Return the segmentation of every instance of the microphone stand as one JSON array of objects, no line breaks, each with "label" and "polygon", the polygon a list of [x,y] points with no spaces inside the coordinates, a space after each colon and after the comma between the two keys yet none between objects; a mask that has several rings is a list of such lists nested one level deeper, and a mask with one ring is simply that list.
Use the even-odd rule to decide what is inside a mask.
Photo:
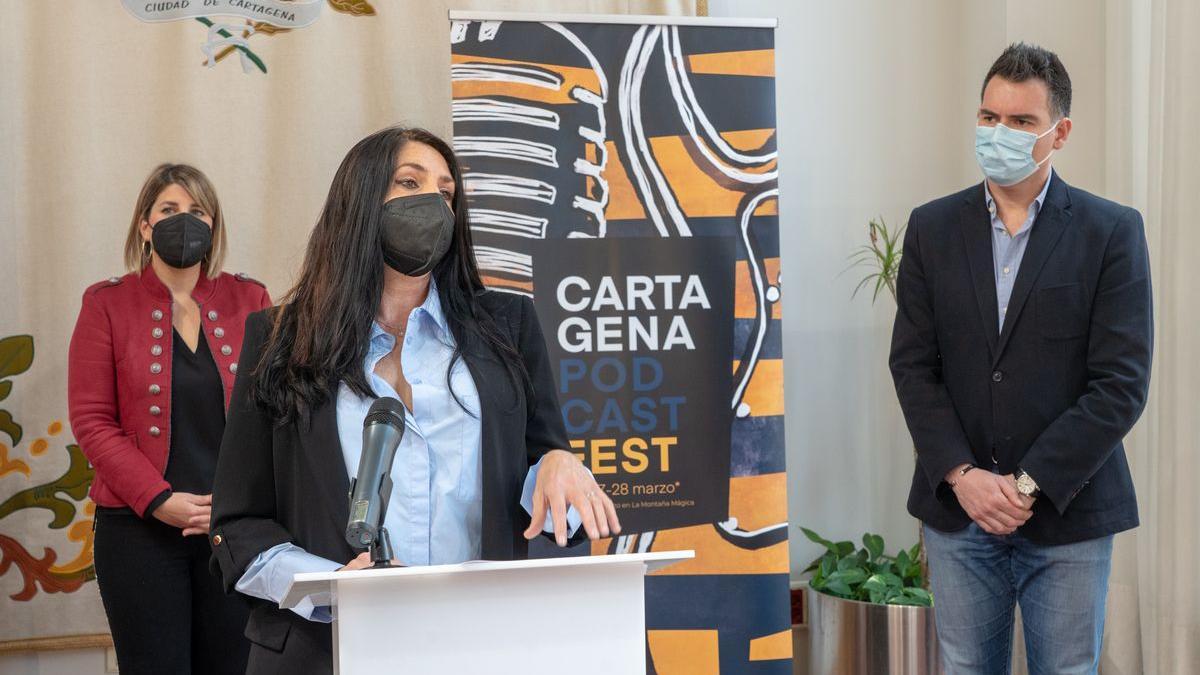
[{"label": "microphone stand", "polygon": [[386,528],[381,526],[377,535],[370,545],[370,556],[373,564],[371,568],[390,568],[395,566],[392,562],[394,556],[388,532]]},{"label": "microphone stand", "polygon": [[370,556],[372,563],[372,568],[390,568],[395,566],[392,562],[394,555],[389,534],[384,524],[393,486],[390,476],[385,476],[381,483],[379,493],[380,501],[379,526],[377,534],[370,544]]}]

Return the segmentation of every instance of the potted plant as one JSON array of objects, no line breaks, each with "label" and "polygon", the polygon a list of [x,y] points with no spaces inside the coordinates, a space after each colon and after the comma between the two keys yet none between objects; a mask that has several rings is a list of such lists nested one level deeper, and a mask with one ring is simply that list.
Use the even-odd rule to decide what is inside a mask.
[{"label": "potted plant", "polygon": [[878,221],[871,220],[868,227],[869,243],[861,245],[849,256],[850,264],[845,270],[864,267],[872,270],[860,280],[852,295],[852,299],[865,287],[874,282],[872,304],[878,299],[880,293],[885,289],[889,291],[894,302],[896,298],[896,279],[902,254],[902,239],[906,225],[891,233],[881,216]]},{"label": "potted plant", "polygon": [[[869,533],[862,536],[862,549],[847,541],[832,542],[803,527],[804,536],[827,549],[804,572],[812,573],[807,592],[807,614],[810,643],[809,673],[824,675],[828,673],[887,673],[896,674],[941,673],[934,615],[934,598],[928,589],[922,532],[918,527],[918,543],[893,555],[886,554],[883,537]],[[871,288],[873,304],[886,289],[895,302],[897,273],[902,255],[903,226],[892,232],[882,218],[868,222],[869,242],[852,252],[848,269],[866,267],[869,271],[856,285],[852,298],[865,288]]]},{"label": "potted plant", "polygon": [[804,570],[813,573],[808,586],[809,672],[813,674],[869,673],[912,674],[941,673],[933,610],[933,597],[925,586],[918,544],[892,555],[886,554],[884,539],[876,534],[864,534],[861,549],[849,541],[832,542],[806,528],[801,528],[806,537],[827,549]]}]

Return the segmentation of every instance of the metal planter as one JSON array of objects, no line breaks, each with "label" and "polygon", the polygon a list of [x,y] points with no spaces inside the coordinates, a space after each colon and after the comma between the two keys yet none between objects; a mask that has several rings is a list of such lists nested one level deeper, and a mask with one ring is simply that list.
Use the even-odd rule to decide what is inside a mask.
[{"label": "metal planter", "polygon": [[941,674],[940,655],[937,642],[934,610],[930,608],[874,604],[838,598],[807,588],[808,622],[811,639],[809,669],[810,675],[912,675]]}]

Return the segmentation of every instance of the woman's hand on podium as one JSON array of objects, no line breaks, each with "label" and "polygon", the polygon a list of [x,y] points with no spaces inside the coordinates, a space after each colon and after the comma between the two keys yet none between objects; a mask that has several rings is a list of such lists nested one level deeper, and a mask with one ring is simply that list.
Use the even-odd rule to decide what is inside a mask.
[{"label": "woman's hand on podium", "polygon": [[[352,571],[371,568],[373,564],[370,557],[370,551],[360,553],[360,554],[336,571]],[[393,558],[392,564],[397,567],[402,567],[405,565],[400,561]]]},{"label": "woman's hand on podium", "polygon": [[336,571],[351,571],[364,569],[369,567],[372,565],[369,552],[363,552],[350,561],[345,565]]},{"label": "woman's hand on podium", "polygon": [[543,457],[538,471],[533,497],[533,510],[531,524],[524,534],[527,539],[532,539],[542,532],[548,510],[552,520],[557,544],[565,548],[568,539],[567,512],[569,506],[574,506],[581,519],[581,523],[591,540],[618,534],[621,529],[613,502],[575,455],[564,450],[552,450]]}]

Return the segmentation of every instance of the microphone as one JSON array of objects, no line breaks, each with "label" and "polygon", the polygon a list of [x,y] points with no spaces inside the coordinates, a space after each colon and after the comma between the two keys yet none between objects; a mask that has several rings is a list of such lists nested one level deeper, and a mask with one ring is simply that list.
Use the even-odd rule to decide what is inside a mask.
[{"label": "microphone", "polygon": [[400,401],[392,397],[381,397],[374,402],[364,420],[362,449],[357,475],[351,484],[349,518],[345,534],[347,542],[354,548],[370,548],[377,566],[386,566],[392,558],[390,543],[383,525],[392,486],[390,474],[396,451],[405,432],[404,407]]}]

